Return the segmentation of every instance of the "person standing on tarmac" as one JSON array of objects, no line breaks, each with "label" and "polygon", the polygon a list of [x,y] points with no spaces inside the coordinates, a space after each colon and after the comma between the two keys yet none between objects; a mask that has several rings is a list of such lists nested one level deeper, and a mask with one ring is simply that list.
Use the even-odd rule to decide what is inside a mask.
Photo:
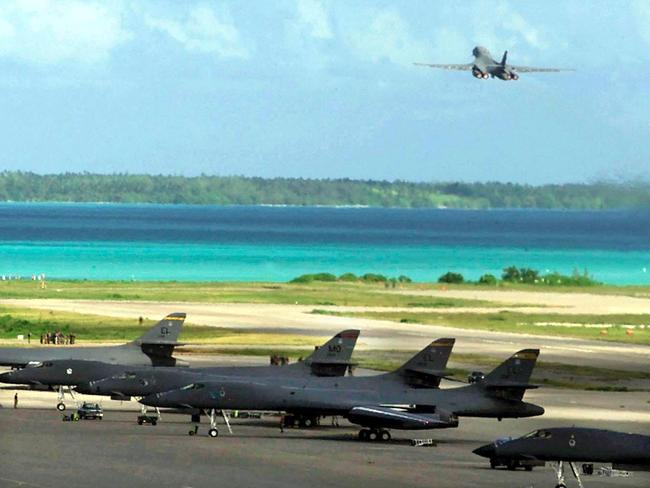
[{"label": "person standing on tarmac", "polygon": [[17,409],[18,405],[18,396],[17,391],[14,396],[14,409]]}]

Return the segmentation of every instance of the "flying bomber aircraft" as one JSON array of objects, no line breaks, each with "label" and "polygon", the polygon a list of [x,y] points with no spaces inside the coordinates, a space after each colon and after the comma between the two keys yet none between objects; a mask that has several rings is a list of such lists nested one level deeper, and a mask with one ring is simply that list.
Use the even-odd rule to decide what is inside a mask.
[{"label": "flying bomber aircraft", "polygon": [[557,481],[556,488],[567,488],[564,473],[564,463],[568,463],[573,474],[580,488],[584,487],[576,463],[591,463],[595,462],[612,463],[613,469],[621,469],[629,471],[650,471],[650,436],[624,433],[601,429],[570,427],[542,429],[530,433],[522,437],[502,443],[484,445],[473,451],[477,455],[489,458],[503,458],[517,460],[531,460],[557,462],[556,471]]},{"label": "flying bomber aircraft", "polygon": [[474,77],[480,79],[497,78],[503,80],[519,80],[518,73],[535,72],[551,72],[572,71],[568,69],[552,68],[541,68],[524,66],[520,66],[507,64],[508,51],[505,51],[500,62],[495,60],[487,48],[480,46],[475,46],[472,52],[474,59],[473,63],[459,64],[441,64],[413,63],[416,65],[449,70],[466,71],[470,71]]},{"label": "flying bomber aircraft", "polygon": [[[436,380],[445,373],[438,371],[428,372],[410,362],[393,372],[375,376],[331,378],[306,377],[300,378],[285,377],[257,379],[213,376],[175,390],[149,395],[140,401],[146,405],[158,407],[255,410],[303,412],[304,416],[316,411],[320,415],[336,415],[345,417],[352,422],[362,426],[358,436],[362,440],[387,440],[391,438],[388,428],[414,430],[458,427],[458,416],[494,418],[516,418],[542,415],[545,411],[542,407],[522,401],[525,390],[537,387],[528,383],[540,350],[528,349],[518,352],[482,379],[462,387],[442,390],[437,388]],[[212,416],[209,436],[214,437],[218,435]]]}]

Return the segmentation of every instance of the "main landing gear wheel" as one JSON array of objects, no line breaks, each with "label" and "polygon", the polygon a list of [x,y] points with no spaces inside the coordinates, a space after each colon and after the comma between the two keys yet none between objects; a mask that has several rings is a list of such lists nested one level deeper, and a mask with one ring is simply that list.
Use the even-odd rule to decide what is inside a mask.
[{"label": "main landing gear wheel", "polygon": [[568,487],[564,484],[559,484],[554,488],[566,488]]},{"label": "main landing gear wheel", "polygon": [[56,406],[56,409],[59,411],[65,411],[66,407],[66,406],[63,402],[59,402]]},{"label": "main landing gear wheel", "polygon": [[218,435],[218,430],[215,428],[210,428],[208,432],[209,437],[214,438],[216,438]]},{"label": "main landing gear wheel", "polygon": [[391,436],[390,432],[386,430],[368,429],[360,429],[358,436],[359,440],[364,441],[379,441],[386,442],[390,440]]}]

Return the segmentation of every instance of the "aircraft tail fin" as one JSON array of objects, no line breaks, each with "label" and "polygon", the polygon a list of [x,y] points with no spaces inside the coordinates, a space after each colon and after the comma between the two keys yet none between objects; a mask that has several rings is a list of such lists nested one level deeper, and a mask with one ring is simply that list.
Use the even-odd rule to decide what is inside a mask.
[{"label": "aircraft tail fin", "polygon": [[175,312],[168,315],[133,342],[139,345],[151,344],[158,345],[178,345],[177,341],[185,320],[187,314],[180,312]]},{"label": "aircraft tail fin", "polygon": [[316,348],[303,362],[311,367],[313,373],[320,376],[343,376],[350,365],[350,360],[360,332],[359,330],[352,329],[343,331],[335,335],[331,339],[321,346]]},{"label": "aircraft tail fin", "polygon": [[516,353],[504,362],[498,366],[483,379],[482,384],[487,390],[508,398],[513,399],[521,400],[526,390],[538,387],[529,383],[534,368],[539,354],[539,349],[525,349]]},{"label": "aircraft tail fin", "polygon": [[455,342],[455,338],[441,338],[431,343],[409,360],[395,372],[403,377],[404,381],[410,385],[416,387],[422,387],[435,388],[439,386],[441,378],[445,376],[446,366]]},{"label": "aircraft tail fin", "polygon": [[505,67],[507,62],[507,58],[508,52],[507,49],[504,53],[500,64],[501,64],[502,67]]},{"label": "aircraft tail fin", "polygon": [[172,356],[175,346],[183,345],[177,341],[186,317],[186,313],[176,312],[169,314],[132,343],[133,344],[140,347],[145,354],[150,357],[154,366],[176,366],[176,359]]}]

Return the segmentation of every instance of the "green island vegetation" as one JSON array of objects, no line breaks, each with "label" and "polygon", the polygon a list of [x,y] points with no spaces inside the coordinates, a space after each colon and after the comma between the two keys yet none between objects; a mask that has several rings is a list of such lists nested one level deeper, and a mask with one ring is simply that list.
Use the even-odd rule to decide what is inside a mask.
[{"label": "green island vegetation", "polygon": [[297,277],[290,281],[290,283],[302,283],[325,282],[369,283],[383,283],[386,288],[390,287],[395,288],[398,284],[412,283],[412,279],[407,276],[403,275],[396,277],[388,277],[382,274],[368,273],[358,276],[353,273],[348,272],[339,276],[329,273],[325,273],[305,274]]},{"label": "green island vegetation", "polygon": [[71,173],[42,175],[29,172],[5,171],[0,173],[0,201],[31,202],[87,202],[252,205],[317,205],[421,208],[432,207],[465,208],[519,208],[586,209],[638,208],[650,206],[650,182],[603,182],[588,184],[553,184],[536,186],[508,183],[471,183],[451,182],[429,183],[340,179],[264,178],[237,176],[212,176],[204,175],[193,177],[170,175]]},{"label": "green island vegetation", "polygon": [[[576,268],[571,275],[563,275],[557,272],[553,272],[542,275],[539,271],[531,268],[519,268],[515,266],[511,266],[504,268],[500,280],[495,276],[491,274],[483,274],[476,283],[481,285],[496,286],[506,283],[511,284],[540,285],[558,287],[591,287],[603,284],[597,281],[585,269],[582,273]],[[471,283],[471,281],[466,280],[462,274],[450,271],[438,277],[438,283],[455,284]]]}]

